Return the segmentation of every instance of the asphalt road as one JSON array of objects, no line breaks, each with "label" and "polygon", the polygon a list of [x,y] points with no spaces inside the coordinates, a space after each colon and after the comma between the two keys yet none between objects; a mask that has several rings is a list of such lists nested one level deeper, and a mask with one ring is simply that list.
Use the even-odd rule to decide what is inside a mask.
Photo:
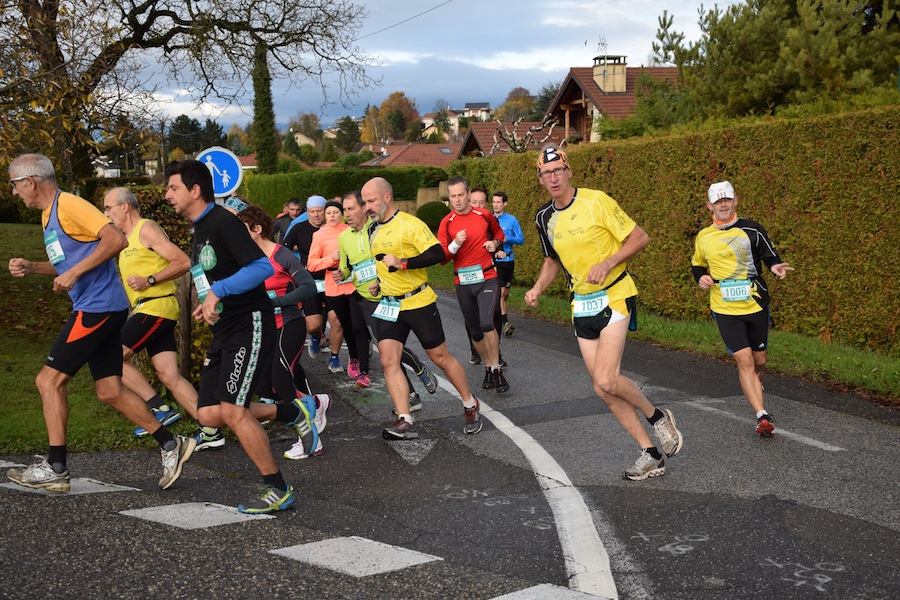
[{"label": "asphalt road", "polygon": [[[900,513],[898,503],[900,413],[792,378],[766,375],[767,404],[779,427],[773,439],[759,439],[753,432],[755,421],[740,392],[733,365],[629,341],[622,367],[657,405],[672,408],[685,439],[683,452],[667,461],[666,476],[641,482],[623,481],[620,472],[638,456],[633,444],[592,391],[570,328],[515,316],[516,333],[501,344],[511,388],[507,395],[478,390],[484,371],[470,364],[462,324],[454,300],[441,298],[440,307],[451,350],[464,363],[471,383],[485,403],[485,430],[474,436],[462,435],[462,408],[445,381],[434,396],[421,392],[426,406],[418,414],[419,441],[387,443],[380,430],[393,420],[374,356],[373,388],[357,391],[345,374],[329,374],[324,359],[303,359],[316,388],[336,398],[323,439],[325,454],[305,461],[279,460],[287,480],[301,490],[297,508],[268,518],[242,518],[232,508],[253,493],[259,477],[234,440],[221,451],[195,454],[172,489],[160,492],[158,450],[71,455],[73,493],[54,497],[0,484],[0,598],[127,598],[238,598],[283,595],[322,598],[586,598],[659,599],[820,598],[886,599],[900,597]],[[278,457],[294,439],[273,427],[273,449]],[[32,460],[25,456],[0,456],[0,463],[21,464]]]}]

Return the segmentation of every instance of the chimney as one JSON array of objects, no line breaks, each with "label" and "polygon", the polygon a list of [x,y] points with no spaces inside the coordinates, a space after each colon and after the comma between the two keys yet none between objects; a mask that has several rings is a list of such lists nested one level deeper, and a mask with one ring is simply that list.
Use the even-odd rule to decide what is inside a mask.
[{"label": "chimney", "polygon": [[624,93],[626,90],[626,56],[614,55],[601,55],[594,58],[593,73],[593,79],[599,88],[604,93]]}]

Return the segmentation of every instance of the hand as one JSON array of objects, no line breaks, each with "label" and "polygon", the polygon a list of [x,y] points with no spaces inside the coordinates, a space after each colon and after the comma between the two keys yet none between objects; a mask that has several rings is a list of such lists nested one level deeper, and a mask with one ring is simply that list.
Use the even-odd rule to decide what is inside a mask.
[{"label": "hand", "polygon": [[31,262],[23,258],[11,258],[9,261],[9,270],[13,277],[23,277],[30,273],[32,265]]},{"label": "hand", "polygon": [[483,246],[486,251],[492,254],[496,252],[500,248],[500,243],[495,240],[489,240],[484,243]]},{"label": "hand", "polygon": [[462,246],[466,239],[466,231],[464,228],[463,230],[459,231],[455,237],[454,240],[455,242],[458,246]]},{"label": "hand", "polygon": [[501,251],[495,253],[495,258],[499,259],[503,259],[507,257],[507,255],[505,252],[501,250]]},{"label": "hand", "polygon": [[532,288],[526,292],[524,297],[525,303],[534,308],[538,305],[538,299],[541,293]]},{"label": "hand", "polygon": [[700,288],[704,290],[708,290],[714,283],[714,281],[710,275],[706,274],[699,279],[698,284]]},{"label": "hand", "polygon": [[332,259],[336,262],[338,262],[340,259],[340,252],[339,250],[335,250],[332,254]]},{"label": "hand", "polygon": [[79,275],[73,273],[74,269],[69,270],[55,278],[53,284],[53,291],[60,292],[67,292],[71,290],[79,279]]},{"label": "hand", "polygon": [[605,281],[611,268],[607,261],[602,261],[604,262],[592,266],[586,278],[586,283],[593,284],[598,284]]},{"label": "hand", "polygon": [[402,260],[395,255],[391,254],[387,254],[381,259],[384,263],[388,267],[390,271],[394,271],[398,270],[402,268]]},{"label": "hand", "polygon": [[789,271],[794,271],[795,269],[785,262],[786,263],[780,263],[770,268],[771,272],[776,275],[779,279],[783,279]]},{"label": "hand", "polygon": [[332,276],[335,282],[335,283],[339,283],[344,280],[343,279],[342,272],[339,270],[335,270],[333,271],[332,272]]},{"label": "hand", "polygon": [[219,320],[220,316],[218,309],[219,298],[210,290],[207,294],[203,302],[193,311],[193,315],[196,320],[205,322],[209,325],[214,325]]},{"label": "hand", "polygon": [[376,296],[380,295],[380,285],[379,281],[375,280],[369,284],[368,288],[369,292],[372,296]]},{"label": "hand", "polygon": [[127,283],[133,290],[137,291],[141,291],[146,289],[150,287],[146,277],[143,277],[135,275],[132,275],[127,278]]}]

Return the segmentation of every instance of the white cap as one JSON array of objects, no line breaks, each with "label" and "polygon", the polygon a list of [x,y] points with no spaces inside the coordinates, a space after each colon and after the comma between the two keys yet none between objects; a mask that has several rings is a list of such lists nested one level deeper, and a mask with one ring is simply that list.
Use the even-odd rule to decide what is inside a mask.
[{"label": "white cap", "polygon": [[724,182],[715,183],[710,186],[708,192],[708,199],[710,203],[715,204],[718,200],[727,198],[732,200],[735,196],[734,189],[731,183],[727,181],[722,181]]}]

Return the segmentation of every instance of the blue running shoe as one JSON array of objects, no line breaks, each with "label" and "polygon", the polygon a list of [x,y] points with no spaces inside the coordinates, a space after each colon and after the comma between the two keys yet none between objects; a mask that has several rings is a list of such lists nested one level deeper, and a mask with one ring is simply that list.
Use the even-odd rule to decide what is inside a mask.
[{"label": "blue running shoe", "polygon": [[438,386],[438,382],[428,363],[422,363],[422,371],[416,374],[425,387],[429,394],[434,394],[436,391]]},{"label": "blue running shoe", "polygon": [[310,357],[314,359],[318,357],[320,353],[321,347],[321,335],[316,335],[314,336],[310,336],[307,347],[308,353]]},{"label": "blue running shoe", "polygon": [[280,490],[271,485],[262,486],[260,496],[249,501],[241,504],[237,508],[240,513],[253,514],[265,514],[290,509],[294,506],[293,486],[289,485],[287,490]]},{"label": "blue running shoe", "polygon": [[285,453],[285,457],[293,460],[302,459],[323,453],[317,428],[314,423],[314,419],[316,408],[316,402],[314,396],[305,396],[301,398],[294,399],[293,403],[301,410],[295,422],[287,424],[299,435],[298,444],[301,448],[293,448]]},{"label": "blue running shoe", "polygon": [[[171,410],[168,405],[164,404],[159,408],[150,408],[151,412],[163,426],[168,426],[180,420],[182,416],[178,411]],[[136,428],[133,433],[135,437],[142,437],[148,435],[149,432],[143,428]]]},{"label": "blue running shoe", "polygon": [[332,354],[329,360],[328,365],[329,370],[333,373],[339,373],[343,371],[343,367],[342,366],[338,355]]}]

